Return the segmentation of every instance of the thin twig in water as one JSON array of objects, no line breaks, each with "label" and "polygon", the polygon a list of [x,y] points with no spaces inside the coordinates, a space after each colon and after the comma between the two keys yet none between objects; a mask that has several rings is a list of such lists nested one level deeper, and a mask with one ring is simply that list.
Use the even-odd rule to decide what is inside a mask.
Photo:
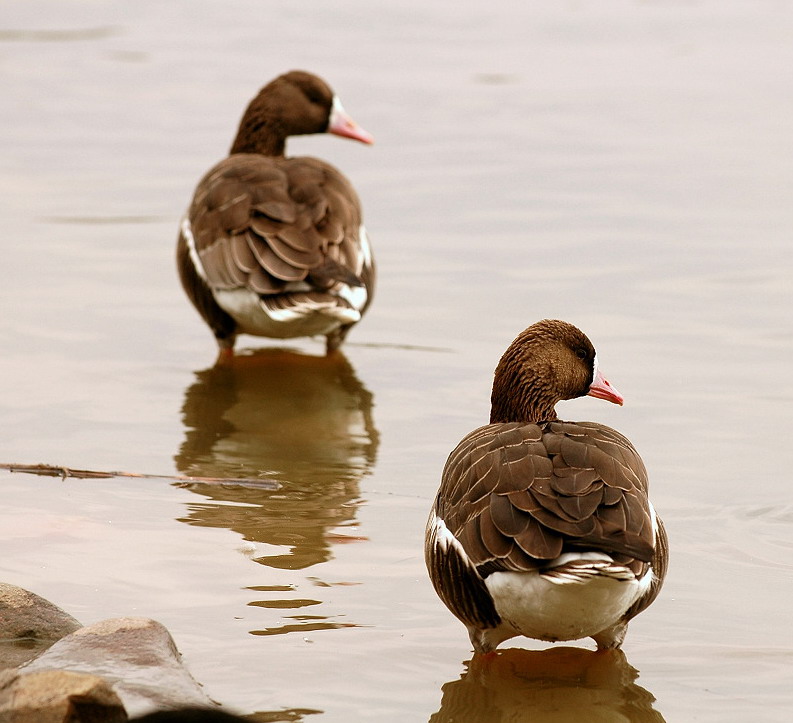
[{"label": "thin twig in water", "polygon": [[173,481],[182,485],[201,484],[235,485],[253,487],[270,490],[277,490],[281,486],[277,481],[253,478],[223,478],[140,473],[117,471],[105,471],[77,469],[57,465],[41,464],[20,464],[0,463],[0,468],[13,472],[31,474],[42,476],[60,477],[63,481],[68,478],[91,479],[104,479],[117,477],[151,479],[164,479]]}]

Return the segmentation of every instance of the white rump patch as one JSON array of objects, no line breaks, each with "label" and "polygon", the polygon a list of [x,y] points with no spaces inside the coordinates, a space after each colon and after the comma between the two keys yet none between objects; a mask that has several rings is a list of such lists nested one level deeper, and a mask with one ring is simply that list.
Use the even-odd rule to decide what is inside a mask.
[{"label": "white rump patch", "polygon": [[[484,579],[500,616],[519,634],[538,639],[552,641],[573,640],[592,636],[616,624],[640,595],[640,585],[631,574],[632,580],[618,579],[610,575],[592,574],[573,581],[579,584],[561,584],[535,572],[496,572]],[[587,564],[596,564],[593,559]]]},{"label": "white rump patch", "polygon": [[540,572],[495,572],[484,580],[500,616],[518,634],[550,641],[572,640],[592,636],[615,625],[632,605],[648,591],[653,579],[651,567],[639,580],[628,567],[617,563],[606,553],[591,551],[565,553],[554,560]]},{"label": "white rump patch", "polygon": [[288,338],[329,334],[343,324],[355,323],[361,319],[360,312],[331,301],[323,303],[308,299],[281,309],[272,309],[267,307],[257,293],[245,288],[213,290],[213,294],[218,304],[236,320],[242,333],[275,338]]},{"label": "white rump patch", "polygon": [[555,584],[561,585],[568,584],[583,584],[595,576],[600,575],[623,581],[635,581],[635,576],[631,570],[622,565],[615,563],[608,554],[592,551],[590,552],[565,553],[549,563],[540,573],[541,577]]}]

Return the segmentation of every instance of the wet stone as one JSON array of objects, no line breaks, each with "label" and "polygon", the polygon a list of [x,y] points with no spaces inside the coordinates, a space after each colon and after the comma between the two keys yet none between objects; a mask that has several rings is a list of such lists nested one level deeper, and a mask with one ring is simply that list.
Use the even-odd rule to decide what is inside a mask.
[{"label": "wet stone", "polygon": [[11,723],[123,723],[128,720],[122,701],[108,682],[98,676],[61,670],[24,673],[12,670],[0,671],[0,721]]},{"label": "wet stone", "polygon": [[183,664],[173,639],[163,625],[151,619],[126,617],[107,620],[81,628],[52,645],[47,651],[21,669],[22,674],[51,670],[63,670],[98,675],[105,679],[119,697],[130,716],[139,715],[155,710],[188,706],[215,707],[215,703],[208,697]]},{"label": "wet stone", "polygon": [[73,617],[42,597],[17,586],[0,582],[0,669],[16,667],[30,660],[48,648],[56,641],[80,628],[80,623]]}]

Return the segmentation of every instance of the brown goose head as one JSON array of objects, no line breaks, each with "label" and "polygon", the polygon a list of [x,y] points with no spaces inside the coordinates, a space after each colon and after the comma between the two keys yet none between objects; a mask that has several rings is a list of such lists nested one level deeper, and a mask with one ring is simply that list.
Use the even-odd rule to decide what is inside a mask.
[{"label": "brown goose head", "polygon": [[230,153],[257,153],[269,156],[280,156],[284,154],[286,138],[293,135],[301,135],[327,132],[368,143],[374,142],[372,136],[353,121],[344,111],[338,98],[324,81],[312,74],[302,71],[291,71],[275,79],[262,88],[258,94],[250,103],[242,119]]},{"label": "brown goose head", "polygon": [[502,357],[495,371],[491,401],[491,423],[521,422],[534,423],[557,419],[554,407],[558,401],[589,395],[622,405],[623,397],[605,378],[598,369],[595,349],[585,334],[569,323],[557,320],[543,320],[527,328],[511,344]]}]

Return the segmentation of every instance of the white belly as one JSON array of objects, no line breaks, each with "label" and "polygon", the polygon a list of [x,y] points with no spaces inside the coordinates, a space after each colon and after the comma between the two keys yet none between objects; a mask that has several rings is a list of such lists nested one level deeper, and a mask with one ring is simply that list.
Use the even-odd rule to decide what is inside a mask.
[{"label": "white belly", "polygon": [[560,583],[551,581],[536,572],[496,572],[487,577],[485,583],[494,601],[496,609],[505,625],[524,636],[547,641],[566,641],[592,636],[617,623],[628,609],[642,593],[644,580],[623,580],[597,575],[575,582]]}]

